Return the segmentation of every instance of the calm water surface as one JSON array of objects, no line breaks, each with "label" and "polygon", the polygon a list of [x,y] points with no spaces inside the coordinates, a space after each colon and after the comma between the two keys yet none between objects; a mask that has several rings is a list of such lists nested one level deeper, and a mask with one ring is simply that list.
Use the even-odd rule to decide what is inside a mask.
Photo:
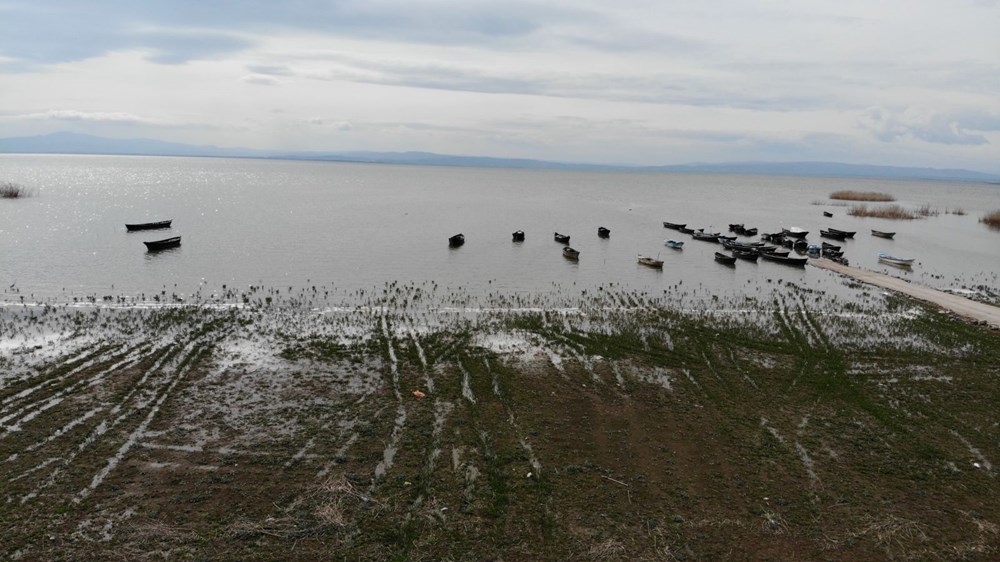
[{"label": "calm water surface", "polygon": [[[1,155],[0,177],[36,190],[35,197],[0,201],[0,285],[40,298],[95,294],[131,295],[163,288],[189,294],[202,285],[331,285],[347,290],[377,287],[388,281],[434,282],[471,291],[539,292],[555,286],[587,288],[612,283],[653,292],[678,283],[724,294],[754,293],[776,278],[822,287],[843,285],[834,275],[812,268],[799,270],[765,262],[724,267],[714,262],[711,255],[722,248],[661,227],[664,220],[725,232],[729,223],[744,223],[766,232],[793,225],[811,230],[810,240],[818,244],[818,229],[829,226],[859,232],[854,240],[843,243],[852,265],[881,270],[938,288],[984,284],[996,290],[1000,258],[1000,234],[977,222],[981,215],[1000,207],[1000,185],[958,183],[699,174],[693,175],[454,168],[207,158]],[[929,205],[942,213],[923,220],[897,221],[852,218],[827,198],[838,189],[876,190],[893,194],[902,206]],[[912,273],[878,265],[878,251],[918,259]],[[174,219],[172,230],[126,233],[124,223]],[[182,235],[180,249],[147,254],[142,241]],[[552,236],[555,231],[572,235],[571,245],[582,252],[578,263],[564,259]],[[637,265],[636,254],[659,255],[666,263],[662,273]],[[467,238],[464,247],[449,250],[446,238],[461,231]],[[870,237],[871,229],[897,231],[896,241]],[[663,247],[669,237],[685,240],[683,252]],[[524,243],[511,243],[511,232],[520,229],[528,233]],[[598,239],[597,226],[611,228],[611,239]],[[945,213],[960,207],[967,215]],[[14,300],[8,289],[0,300]]]}]

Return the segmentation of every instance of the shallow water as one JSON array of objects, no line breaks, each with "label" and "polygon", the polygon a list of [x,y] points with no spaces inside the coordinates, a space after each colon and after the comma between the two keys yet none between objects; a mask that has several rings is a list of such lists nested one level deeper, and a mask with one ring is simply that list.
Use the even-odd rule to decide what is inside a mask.
[{"label": "shallow water", "polygon": [[[346,293],[392,282],[432,282],[469,292],[527,294],[613,284],[654,293],[675,285],[705,293],[756,295],[779,279],[822,290],[835,290],[843,284],[828,272],[743,261],[730,268],[713,262],[712,254],[722,248],[661,227],[664,220],[725,232],[729,223],[744,223],[766,232],[795,224],[814,233],[809,239],[818,244],[818,229],[830,226],[859,233],[843,244],[851,263],[940,288],[984,285],[997,291],[1000,235],[977,222],[980,216],[1000,206],[1000,186],[983,184],[706,174],[699,175],[453,168],[233,159],[91,156],[1,155],[0,177],[36,191],[32,198],[0,201],[0,300],[12,301],[25,295],[66,301],[73,295],[135,295],[163,290],[188,296],[202,286],[330,286]],[[932,206],[941,214],[912,222],[847,217],[847,207],[830,204],[829,193],[840,189],[873,190],[892,193],[904,207]],[[124,223],[170,219],[174,220],[171,230],[126,233]],[[181,248],[148,254],[142,241],[182,235]],[[918,259],[910,272],[876,262],[879,251]],[[581,251],[580,261],[565,260],[552,233],[571,234],[571,246]],[[666,262],[662,272],[636,264],[636,254],[657,255]],[[871,228],[898,232],[895,241],[870,237]],[[447,237],[464,232],[466,245],[449,249]],[[686,241],[682,252],[662,246],[667,237]],[[512,243],[511,232],[520,229],[527,233],[524,243]],[[598,225],[612,229],[609,240],[597,237]],[[967,215],[945,213],[960,207]]]}]

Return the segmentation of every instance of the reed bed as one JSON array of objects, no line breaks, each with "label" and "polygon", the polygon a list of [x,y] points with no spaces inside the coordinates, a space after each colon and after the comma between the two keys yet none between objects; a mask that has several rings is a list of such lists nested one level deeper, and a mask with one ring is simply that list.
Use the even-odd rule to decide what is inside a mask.
[{"label": "reed bed", "polygon": [[0,182],[0,198],[11,199],[26,197],[31,195],[30,190],[16,183],[8,181]]},{"label": "reed bed", "polygon": [[983,223],[992,228],[1000,230],[1000,210],[995,210],[982,217],[979,222]]},{"label": "reed bed", "polygon": [[841,200],[859,201],[880,202],[888,202],[895,201],[895,198],[889,194],[877,192],[868,192],[848,190],[840,190],[830,194],[830,199]]},{"label": "reed bed", "polygon": [[910,220],[918,218],[918,214],[899,205],[893,205],[878,207],[869,207],[866,205],[857,205],[851,207],[848,211],[848,215],[859,217],[870,217],[903,220]]}]

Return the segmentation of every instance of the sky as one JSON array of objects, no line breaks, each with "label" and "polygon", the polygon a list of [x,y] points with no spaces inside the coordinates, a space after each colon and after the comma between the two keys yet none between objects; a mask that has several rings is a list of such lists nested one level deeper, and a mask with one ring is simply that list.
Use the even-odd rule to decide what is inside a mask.
[{"label": "sky", "polygon": [[780,0],[758,1],[718,0],[285,0],[0,0],[0,138],[68,131],[120,138],[147,138],[201,145],[299,151],[414,151],[596,163],[650,165],[701,162],[822,161],[1000,171],[1000,0]]}]

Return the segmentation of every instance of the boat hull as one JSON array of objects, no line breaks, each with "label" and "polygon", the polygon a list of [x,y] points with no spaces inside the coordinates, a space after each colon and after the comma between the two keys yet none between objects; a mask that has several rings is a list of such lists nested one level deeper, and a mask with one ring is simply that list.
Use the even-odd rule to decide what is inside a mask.
[{"label": "boat hull", "polygon": [[181,242],[181,236],[154,241],[149,241],[143,242],[147,249],[147,251],[157,251],[180,246]]},{"label": "boat hull", "polygon": [[127,231],[134,231],[153,230],[170,228],[172,223],[172,219],[170,220],[147,223],[125,224]]}]

